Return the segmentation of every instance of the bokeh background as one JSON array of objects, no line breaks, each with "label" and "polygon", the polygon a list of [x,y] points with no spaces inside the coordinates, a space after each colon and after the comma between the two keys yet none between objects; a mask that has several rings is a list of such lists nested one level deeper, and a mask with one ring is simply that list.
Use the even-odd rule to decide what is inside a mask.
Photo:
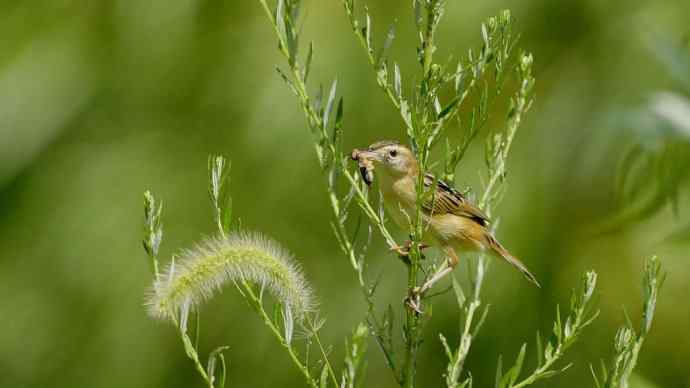
[{"label": "bokeh background", "polygon": [[[365,312],[349,263],[339,252],[329,226],[330,212],[310,136],[296,101],[273,68],[284,63],[258,2],[203,0],[164,1],[6,0],[0,2],[0,387],[202,387],[171,326],[149,319],[141,303],[152,276],[141,246],[143,191],[149,189],[164,201],[164,237],[163,258],[214,232],[206,189],[206,157],[213,152],[232,158],[232,190],[236,213],[245,227],[270,234],[297,254],[317,293],[326,322],[322,339],[333,346],[332,362],[341,364],[344,339]],[[535,331],[549,332],[557,303],[567,304],[570,291],[587,268],[600,273],[599,304],[601,315],[566,358],[576,363],[566,374],[534,386],[582,387],[592,385],[588,364],[610,357],[615,328],[624,323],[623,305],[636,322],[641,306],[641,268],[644,257],[658,253],[669,275],[660,297],[655,325],[641,353],[635,387],[690,387],[690,274],[687,227],[688,195],[681,184],[676,214],[667,205],[610,229],[601,227],[627,207],[617,195],[616,178],[625,146],[637,142],[635,132],[621,122],[658,90],[683,91],[659,58],[658,43],[681,44],[690,29],[690,5],[687,1],[587,0],[450,1],[439,34],[440,57],[479,46],[479,23],[503,8],[512,9],[523,47],[534,52],[538,99],[518,135],[510,160],[509,189],[498,211],[502,219],[498,237],[533,269],[544,288],[534,289],[506,265],[494,261],[486,282],[484,301],[493,307],[475,343],[467,366],[480,388],[491,385],[499,353],[513,360],[522,342],[530,341],[527,363],[533,366]],[[375,84],[374,77],[348,25],[340,1],[307,1],[303,36],[316,40],[312,79],[328,82],[337,75],[345,102],[346,147],[362,146],[383,138],[404,139],[399,119]],[[301,377],[257,317],[231,288],[202,309],[202,350],[205,354],[213,345],[229,344],[230,387],[302,386]],[[445,358],[436,333],[443,332],[452,343],[458,339],[458,311],[451,293],[436,299],[419,364],[420,387],[441,386]],[[398,36],[392,51],[408,74],[414,67],[414,35],[408,1],[369,1],[380,41],[388,24],[398,20]],[[383,273],[377,303],[399,305],[404,293],[404,270],[378,241],[369,262],[372,273]],[[478,188],[483,144],[480,140],[458,170],[458,185]],[[367,387],[394,387],[378,349],[371,343]],[[488,129],[499,127],[505,107],[498,107]],[[466,268],[462,265],[454,274],[466,282]]]}]

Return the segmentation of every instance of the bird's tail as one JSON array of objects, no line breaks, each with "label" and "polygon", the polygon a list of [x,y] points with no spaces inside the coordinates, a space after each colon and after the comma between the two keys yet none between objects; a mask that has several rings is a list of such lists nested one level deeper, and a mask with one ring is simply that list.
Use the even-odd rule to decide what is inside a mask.
[{"label": "bird's tail", "polygon": [[522,262],[511,254],[492,236],[488,234],[488,240],[490,249],[496,254],[506,260],[507,262],[515,267],[522,272],[523,275],[531,282],[535,285],[540,288],[541,287],[539,283],[536,278]]}]

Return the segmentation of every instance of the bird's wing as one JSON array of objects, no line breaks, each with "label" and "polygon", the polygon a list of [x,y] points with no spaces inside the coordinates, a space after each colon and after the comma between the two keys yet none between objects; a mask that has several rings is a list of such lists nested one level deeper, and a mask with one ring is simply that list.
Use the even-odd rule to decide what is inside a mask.
[{"label": "bird's wing", "polygon": [[426,200],[423,205],[424,209],[434,215],[453,214],[469,218],[474,220],[482,226],[488,225],[490,219],[480,209],[470,202],[458,191],[443,181],[436,179],[434,175],[426,173],[424,177],[424,186],[429,189],[435,186],[435,193]]}]

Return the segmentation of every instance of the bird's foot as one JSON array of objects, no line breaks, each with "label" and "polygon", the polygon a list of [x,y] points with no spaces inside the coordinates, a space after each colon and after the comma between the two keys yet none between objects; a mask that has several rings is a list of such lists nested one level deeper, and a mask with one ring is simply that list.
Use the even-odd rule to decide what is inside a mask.
[{"label": "bird's foot", "polygon": [[[402,246],[395,246],[390,248],[390,251],[395,252],[400,256],[400,257],[405,258],[409,257],[410,251],[412,247],[412,241],[410,240],[406,240]],[[429,247],[430,246],[424,243],[418,243],[417,246],[420,251]]]},{"label": "bird's foot", "polygon": [[420,315],[424,312],[421,309],[421,300],[423,295],[422,288],[418,287],[413,287],[415,288],[410,289],[408,295],[405,299],[404,302],[406,306],[419,315]]}]

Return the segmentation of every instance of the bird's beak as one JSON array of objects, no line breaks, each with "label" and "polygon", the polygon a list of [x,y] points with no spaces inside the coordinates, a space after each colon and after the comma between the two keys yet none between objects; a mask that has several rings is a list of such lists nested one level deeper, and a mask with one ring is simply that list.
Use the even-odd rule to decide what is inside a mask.
[{"label": "bird's beak", "polygon": [[382,162],[383,158],[377,152],[369,150],[362,150],[354,149],[352,153],[351,158],[354,160],[361,160],[361,159],[373,161],[378,162]]},{"label": "bird's beak", "polygon": [[373,174],[374,164],[375,161],[381,161],[382,158],[375,151],[367,150],[361,150],[355,149],[352,151],[351,158],[358,162],[360,173],[362,178],[367,185],[371,185],[375,176]]}]

